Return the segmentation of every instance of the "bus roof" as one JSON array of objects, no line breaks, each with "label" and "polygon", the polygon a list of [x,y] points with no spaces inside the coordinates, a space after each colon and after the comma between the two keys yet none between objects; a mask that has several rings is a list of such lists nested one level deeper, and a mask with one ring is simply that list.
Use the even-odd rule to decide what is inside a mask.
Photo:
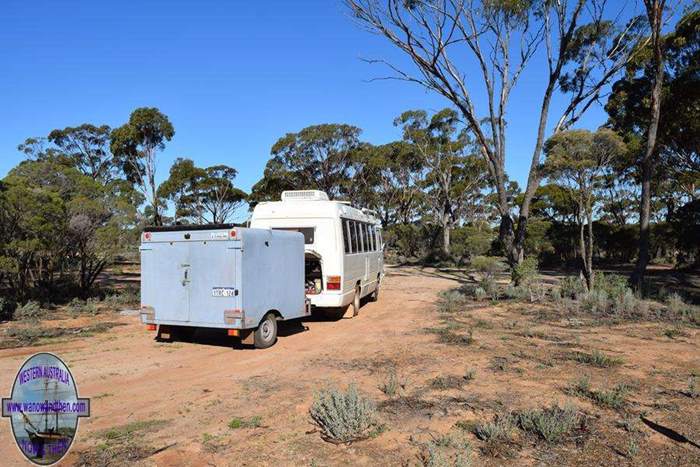
[{"label": "bus roof", "polygon": [[342,217],[376,224],[380,223],[377,217],[349,205],[345,202],[338,201],[308,200],[287,200],[285,201],[261,202],[256,205],[253,212],[252,219],[306,218],[337,218]]}]

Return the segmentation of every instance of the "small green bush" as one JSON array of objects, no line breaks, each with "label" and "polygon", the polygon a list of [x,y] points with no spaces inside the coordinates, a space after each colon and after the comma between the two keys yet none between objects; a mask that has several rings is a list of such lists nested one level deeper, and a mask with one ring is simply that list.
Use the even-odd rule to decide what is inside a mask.
[{"label": "small green bush", "polygon": [[77,298],[74,298],[66,307],[67,312],[73,315],[95,315],[99,312],[96,305],[97,301],[94,299],[88,299],[84,301]]},{"label": "small green bush", "polygon": [[601,368],[606,368],[618,365],[624,362],[622,358],[609,356],[598,350],[593,350],[591,353],[577,352],[573,355],[573,359],[581,363],[584,363]]},{"label": "small green bush", "polygon": [[608,390],[590,391],[590,397],[593,401],[602,406],[618,409],[624,406],[626,402],[626,396],[630,389],[624,384],[619,384]]},{"label": "small green bush", "polygon": [[497,258],[488,256],[477,256],[472,259],[471,263],[471,267],[482,274],[483,277],[493,277],[497,273],[500,268],[499,262]]},{"label": "small green bush", "polygon": [[448,313],[455,313],[463,310],[466,304],[466,296],[459,290],[454,289],[450,290],[442,291],[438,294],[438,300],[437,304],[439,312]]},{"label": "small green bush", "polygon": [[111,306],[119,306],[139,304],[140,300],[140,296],[139,291],[133,288],[124,288],[116,291],[107,295],[104,300],[104,304]]},{"label": "small green bush", "polygon": [[566,298],[573,299],[577,299],[586,292],[586,287],[584,282],[578,277],[570,276],[566,276],[560,280],[559,285],[559,289],[561,297]]},{"label": "small green bush", "polygon": [[261,426],[262,422],[262,416],[254,416],[249,418],[245,418],[235,417],[230,420],[227,426],[231,429],[252,428],[257,428]]},{"label": "small green bush", "polygon": [[323,439],[335,443],[348,443],[372,436],[372,432],[378,428],[375,406],[371,400],[359,394],[355,386],[351,384],[345,392],[335,389],[322,390],[317,393],[310,408],[310,416],[320,429]]},{"label": "small green bush", "polygon": [[480,287],[476,287],[474,290],[474,296],[477,300],[481,301],[487,298],[488,295],[484,288]]},{"label": "small green bush", "polygon": [[386,395],[390,397],[393,397],[399,394],[400,391],[406,387],[406,382],[401,380],[397,374],[395,370],[391,369],[387,374],[383,382],[379,385],[379,389]]},{"label": "small green bush", "polygon": [[536,257],[531,256],[531,257],[524,258],[522,262],[514,267],[511,272],[511,277],[516,286],[529,284],[536,279],[538,272],[538,262]]},{"label": "small green bush", "polygon": [[518,415],[518,421],[519,425],[524,431],[533,433],[549,443],[554,443],[560,440],[580,425],[581,419],[577,409],[571,405],[566,405],[562,408],[555,404],[549,407],[537,410],[526,411]]},{"label": "small green bush", "polygon": [[39,303],[35,301],[31,300],[16,308],[13,315],[14,319],[19,320],[36,320],[40,318],[44,315],[44,311]]},{"label": "small green bush", "polygon": [[474,433],[480,440],[490,442],[498,441],[499,442],[507,442],[512,441],[516,425],[516,421],[512,414],[499,414],[494,417],[493,422],[481,423],[474,428]]}]

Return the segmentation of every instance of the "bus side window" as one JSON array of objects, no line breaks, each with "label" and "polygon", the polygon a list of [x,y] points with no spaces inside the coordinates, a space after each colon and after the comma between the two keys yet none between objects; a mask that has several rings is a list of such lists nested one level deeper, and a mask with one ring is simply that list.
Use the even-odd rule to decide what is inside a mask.
[{"label": "bus side window", "polygon": [[359,222],[358,223],[358,235],[360,243],[360,252],[362,252],[366,251],[366,242],[364,237],[364,233],[366,232],[364,229],[365,225],[363,223]]},{"label": "bus side window", "polygon": [[373,226],[369,223],[367,227],[368,233],[369,251],[374,251],[375,249],[373,239],[373,234],[374,236],[373,230]]},{"label": "bus side window", "polygon": [[344,250],[346,254],[351,253],[351,249],[349,233],[348,226],[348,220],[346,219],[342,219],[341,226],[342,233],[344,244]]},{"label": "bus side window", "polygon": [[377,251],[377,246],[375,232],[375,226],[371,224],[369,234],[372,247],[372,251]]},{"label": "bus side window", "polygon": [[355,221],[350,220],[349,223],[350,235],[352,247],[352,253],[356,253],[359,251],[358,248],[357,227]]},{"label": "bus side window", "polygon": [[383,244],[382,240],[381,229],[377,229],[376,234],[377,232],[377,237],[376,239],[378,244],[379,250],[383,250]]},{"label": "bus side window", "polygon": [[368,232],[369,228],[369,224],[363,224],[363,237],[365,245],[365,249],[364,247],[365,252],[367,252],[371,251],[371,247],[370,245]]}]

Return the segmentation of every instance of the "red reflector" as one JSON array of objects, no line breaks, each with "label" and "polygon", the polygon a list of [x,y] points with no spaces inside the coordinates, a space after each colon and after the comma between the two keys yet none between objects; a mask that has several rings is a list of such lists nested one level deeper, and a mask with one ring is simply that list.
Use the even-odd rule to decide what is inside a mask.
[{"label": "red reflector", "polygon": [[328,282],[327,285],[327,289],[330,290],[340,290],[340,283],[336,283]]},{"label": "red reflector", "polygon": [[149,232],[145,232],[143,236],[144,240],[148,241],[151,240],[152,236],[153,235]]},{"label": "red reflector", "polygon": [[239,330],[235,329],[229,329],[228,331],[228,335],[231,336],[239,336]]},{"label": "red reflector", "polygon": [[150,331],[156,331],[157,329],[157,325],[155,324],[148,324],[147,326],[147,330]]},{"label": "red reflector", "polygon": [[230,232],[230,236],[231,238],[235,238],[236,236],[237,235],[235,230],[231,230]]}]

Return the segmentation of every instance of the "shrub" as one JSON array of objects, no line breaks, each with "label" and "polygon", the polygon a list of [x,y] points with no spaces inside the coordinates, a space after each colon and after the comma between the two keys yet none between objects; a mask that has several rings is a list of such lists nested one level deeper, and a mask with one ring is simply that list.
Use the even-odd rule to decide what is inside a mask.
[{"label": "shrub", "polygon": [[574,406],[566,404],[563,408],[555,404],[547,408],[519,413],[518,418],[519,426],[525,431],[533,433],[549,443],[553,443],[559,441],[564,435],[568,434],[580,425],[581,418],[577,410]]},{"label": "shrub", "polygon": [[537,258],[532,256],[526,258],[512,269],[511,274],[512,281],[517,285],[527,285],[536,279],[538,271],[538,263]]},{"label": "shrub", "polygon": [[485,423],[479,424],[474,428],[474,433],[480,440],[490,442],[508,442],[512,440],[514,430],[516,426],[515,420],[512,414],[500,414],[495,416],[493,421]]},{"label": "shrub", "polygon": [[618,384],[609,390],[595,391],[590,391],[589,396],[593,401],[600,405],[616,409],[622,408],[626,402],[625,398],[630,389],[624,384]]},{"label": "shrub", "polygon": [[386,395],[390,397],[393,397],[399,394],[400,391],[406,387],[406,383],[399,378],[395,370],[390,370],[386,376],[384,381],[379,385],[379,389]]},{"label": "shrub", "polygon": [[497,258],[493,257],[485,256],[476,256],[471,262],[471,266],[477,271],[482,274],[483,278],[488,278],[493,277],[500,267]]},{"label": "shrub", "polygon": [[9,298],[0,296],[0,321],[7,320],[12,320],[17,305],[15,301]]},{"label": "shrub", "polygon": [[594,314],[599,314],[606,313],[608,309],[608,304],[609,304],[607,291],[594,289],[588,293],[583,295],[581,299],[583,309]]},{"label": "shrub", "polygon": [[561,296],[565,298],[576,299],[585,293],[586,289],[585,283],[578,277],[570,276],[566,276],[560,280],[559,284],[559,288]]},{"label": "shrub", "polygon": [[640,302],[634,294],[631,289],[626,288],[620,295],[614,296],[616,297],[613,303],[613,309],[617,314],[622,315],[633,315],[638,308]]},{"label": "shrub", "polygon": [[478,300],[485,300],[488,295],[485,289],[479,286],[474,289],[474,297]]},{"label": "shrub", "polygon": [[131,288],[125,288],[114,292],[107,295],[104,300],[105,304],[112,306],[117,306],[137,304],[140,302],[140,296],[138,290]]},{"label": "shrub", "polygon": [[31,300],[16,308],[13,315],[14,319],[19,320],[35,320],[40,318],[43,316],[44,312],[39,303],[35,301]]},{"label": "shrub", "polygon": [[504,289],[504,294],[506,298],[511,299],[522,300],[530,298],[530,292],[527,287],[521,286],[517,286],[509,285]]},{"label": "shrub", "polygon": [[254,416],[248,419],[244,418],[235,417],[230,420],[227,426],[231,429],[250,428],[257,428],[261,426],[262,420],[262,416]]},{"label": "shrub", "polygon": [[354,385],[350,385],[345,392],[335,389],[322,390],[315,395],[314,400],[310,408],[310,415],[312,419],[320,428],[323,439],[334,443],[347,443],[366,438],[372,435],[372,431],[378,428],[375,406],[372,401],[360,395]]},{"label": "shrub", "polygon": [[606,368],[618,365],[624,362],[620,357],[611,357],[598,350],[593,350],[591,354],[580,352],[576,352],[572,358],[580,363],[584,363],[601,368]]},{"label": "shrub", "polygon": [[466,296],[457,289],[451,289],[453,290],[441,291],[438,295],[439,297],[437,305],[440,312],[451,313],[461,311],[466,303]]},{"label": "shrub", "polygon": [[606,292],[608,296],[613,298],[623,296],[629,288],[628,287],[628,283],[626,278],[622,276],[614,274],[609,274],[607,275],[597,271],[594,275],[593,288],[595,290],[601,290]]},{"label": "shrub", "polygon": [[77,298],[74,298],[66,307],[66,309],[70,314],[75,315],[89,314],[90,315],[96,315],[98,312],[95,299],[89,299],[84,301]]}]

